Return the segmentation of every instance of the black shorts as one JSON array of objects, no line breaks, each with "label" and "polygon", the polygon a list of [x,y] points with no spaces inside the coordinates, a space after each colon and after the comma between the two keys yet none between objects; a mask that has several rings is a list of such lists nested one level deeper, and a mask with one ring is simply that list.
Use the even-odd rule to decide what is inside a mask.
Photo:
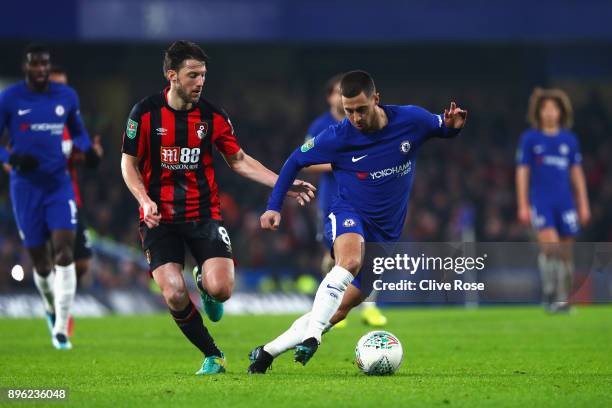
[{"label": "black shorts", "polygon": [[74,260],[88,259],[92,257],[91,245],[85,221],[81,211],[79,209],[77,216],[77,225],[75,241],[74,246]]},{"label": "black shorts", "polygon": [[177,224],[162,224],[150,230],[144,223],[140,223],[140,235],[145,256],[151,272],[160,266],[169,263],[176,263],[184,265],[185,257],[185,246],[189,249],[198,265],[202,265],[205,260],[216,257],[233,258],[230,238],[227,231],[220,221],[208,219],[207,220],[195,221]]}]

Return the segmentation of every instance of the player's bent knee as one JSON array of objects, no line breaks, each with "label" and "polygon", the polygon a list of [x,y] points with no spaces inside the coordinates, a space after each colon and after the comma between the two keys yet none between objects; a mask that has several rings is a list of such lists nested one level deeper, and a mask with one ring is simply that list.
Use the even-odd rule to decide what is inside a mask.
[{"label": "player's bent knee", "polygon": [[178,310],[184,308],[188,302],[188,296],[187,291],[185,287],[179,287],[172,286],[163,289],[163,295],[166,302],[170,308],[174,310]]},{"label": "player's bent knee", "polygon": [[55,258],[55,264],[62,266],[66,266],[74,262],[72,248],[68,247],[69,246],[65,246],[56,249]]},{"label": "player's bent knee", "polygon": [[34,262],[34,267],[36,271],[37,274],[43,277],[47,277],[50,274],[53,269],[53,265],[50,263],[46,261],[43,261],[39,262]]},{"label": "player's bent knee", "polygon": [[344,258],[338,259],[337,264],[338,265],[352,273],[354,276],[358,273],[361,268],[362,263],[360,258],[354,257],[346,257],[348,258]]},{"label": "player's bent knee", "polygon": [[208,294],[213,297],[216,301],[224,302],[230,298],[233,290],[234,284],[232,280],[231,282],[227,282],[210,285],[213,287],[207,288]]}]

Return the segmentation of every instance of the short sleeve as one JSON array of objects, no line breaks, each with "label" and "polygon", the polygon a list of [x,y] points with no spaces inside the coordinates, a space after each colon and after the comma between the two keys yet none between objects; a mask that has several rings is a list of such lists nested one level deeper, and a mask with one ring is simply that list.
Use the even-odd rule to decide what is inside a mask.
[{"label": "short sleeve", "polygon": [[527,132],[522,134],[520,139],[516,154],[516,165],[526,165],[528,166],[532,164],[533,158],[533,152],[531,138]]},{"label": "short sleeve", "polygon": [[582,156],[579,143],[576,136],[572,134],[572,142],[570,148],[570,153],[569,157],[570,165],[581,165],[582,163]]},{"label": "short sleeve", "polygon": [[233,126],[228,116],[215,113],[213,117],[213,134],[212,141],[219,152],[220,152],[226,155],[235,155],[241,148],[237,140]]},{"label": "short sleeve", "polygon": [[142,114],[140,104],[136,104],[132,109],[129,115],[123,137],[122,152],[131,156],[138,157],[139,150],[139,146],[142,136],[143,131]]}]

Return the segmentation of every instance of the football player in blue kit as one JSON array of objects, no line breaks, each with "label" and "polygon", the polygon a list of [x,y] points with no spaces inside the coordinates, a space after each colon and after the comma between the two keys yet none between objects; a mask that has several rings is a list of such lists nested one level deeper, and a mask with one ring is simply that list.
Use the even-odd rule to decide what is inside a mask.
[{"label": "football player in blue kit", "polygon": [[[332,243],[324,237],[325,222],[332,203],[338,194],[338,186],[334,177],[331,164],[326,163],[308,166],[303,170],[308,173],[320,175],[317,198],[319,210],[318,214],[319,218],[318,223],[317,240],[323,243],[325,251],[321,266],[322,273],[326,274],[334,265],[334,260],[331,256]],[[306,143],[328,128],[341,122],[345,117],[341,94],[340,85],[342,74],[336,74],[326,82],[326,99],[329,109],[314,120],[309,127],[304,142]],[[361,304],[362,309],[361,316],[363,323],[375,327],[382,327],[387,323],[387,319],[376,305],[375,291],[368,301]],[[342,320],[334,326],[337,328],[346,326],[346,320]]]},{"label": "football player in blue kit", "polygon": [[587,224],[591,218],[585,178],[581,163],[581,154],[576,135],[570,131],[573,122],[571,102],[565,92],[557,89],[546,89],[536,88],[530,98],[528,117],[532,128],[522,134],[517,154],[517,167],[516,174],[518,218],[521,223],[530,224],[537,230],[537,237],[541,250],[538,260],[542,281],[543,306],[550,312],[564,312],[569,310],[569,297],[572,283],[573,265],[571,246],[582,225]]},{"label": "football player in blue kit", "polygon": [[0,146],[0,161],[10,166],[10,190],[15,218],[20,235],[32,259],[34,268],[34,281],[45,306],[53,346],[58,349],[71,349],[72,345],[67,335],[67,325],[76,290],[76,275],[73,254],[77,216],[77,208],[70,177],[67,171],[67,161],[62,149],[63,127],[67,126],[72,136],[74,145],[88,156],[96,155],[82,121],[79,110],[79,100],[75,91],[68,86],[49,81],[51,63],[49,50],[43,45],[29,45],[23,53],[23,67],[26,79],[7,88],[0,93],[0,134],[8,127],[9,149]]},{"label": "football player in blue kit", "polygon": [[329,128],[294,151],[285,163],[269,200],[267,210],[261,217],[261,228],[275,230],[280,226],[283,197],[301,168],[322,163],[331,163],[340,193],[331,206],[326,225],[326,234],[333,243],[333,253],[336,264],[325,277],[318,288],[311,311],[297,319],[288,330],[272,341],[251,351],[248,373],[265,373],[275,357],[287,350],[295,348],[295,361],[306,364],[314,354],[319,346],[323,332],[345,317],[350,310],[365,300],[372,290],[371,285],[364,284],[367,268],[359,275],[363,258],[364,242],[396,242],[399,238],[404,224],[415,167],[416,153],[424,142],[433,137],[452,137],[457,135],[466,122],[467,111],[459,109],[453,101],[443,115],[432,114],[417,106],[381,105],[372,77],[364,71],[351,71],[344,75],[341,82],[342,101],[347,118],[337,125]]}]

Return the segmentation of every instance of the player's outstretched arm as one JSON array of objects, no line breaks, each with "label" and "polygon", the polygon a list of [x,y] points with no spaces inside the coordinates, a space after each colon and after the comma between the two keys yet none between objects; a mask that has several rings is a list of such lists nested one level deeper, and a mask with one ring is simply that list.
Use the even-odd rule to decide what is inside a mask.
[{"label": "player's outstretched arm", "polygon": [[[278,175],[266,167],[241,149],[233,155],[223,155],[226,161],[232,170],[245,177],[272,188],[274,187],[278,179]],[[311,184],[301,180],[295,180],[290,190],[286,192],[287,195],[296,199],[300,205],[310,202],[314,197],[314,191],[317,189]]]},{"label": "player's outstretched arm", "polygon": [[148,228],[153,228],[158,226],[161,219],[161,215],[158,211],[157,204],[151,200],[146,191],[140,171],[138,167],[138,158],[124,153],[122,155],[121,164],[122,176],[129,190],[137,200],[140,206],[143,210],[144,221]]},{"label": "player's outstretched arm", "polygon": [[519,164],[516,169],[516,181],[517,203],[517,215],[518,221],[522,224],[528,225],[530,222],[530,215],[528,194],[529,184],[529,173],[530,171],[528,166]]},{"label": "player's outstretched arm", "polygon": [[585,177],[583,169],[580,164],[574,164],[570,170],[570,175],[571,183],[573,187],[575,195],[579,220],[583,226],[589,223],[591,217]]}]

